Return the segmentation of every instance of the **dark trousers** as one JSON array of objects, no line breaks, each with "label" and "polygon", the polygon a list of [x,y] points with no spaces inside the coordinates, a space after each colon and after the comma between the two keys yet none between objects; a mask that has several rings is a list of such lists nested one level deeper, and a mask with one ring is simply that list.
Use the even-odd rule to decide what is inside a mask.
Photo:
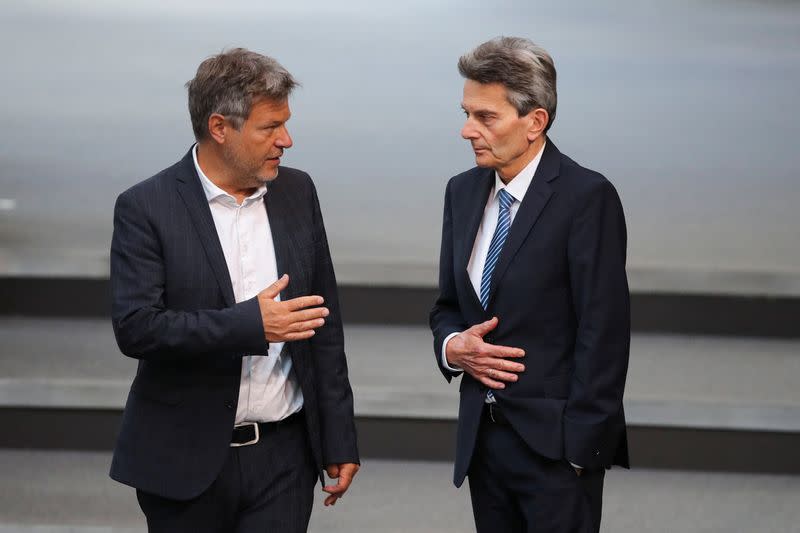
[{"label": "dark trousers", "polygon": [[294,416],[291,422],[270,426],[270,430],[261,434],[260,441],[254,445],[230,448],[224,467],[210,487],[197,498],[187,501],[177,501],[138,491],[137,498],[146,517],[149,533],[252,533],[283,533],[306,532],[312,508],[314,488],[318,479],[318,472],[314,465],[302,416]]},{"label": "dark trousers", "polygon": [[598,533],[600,526],[604,470],[594,471],[584,470],[579,477],[568,461],[548,459],[532,451],[510,426],[494,423],[485,416],[481,423],[475,452],[468,473],[470,491],[477,533]]}]

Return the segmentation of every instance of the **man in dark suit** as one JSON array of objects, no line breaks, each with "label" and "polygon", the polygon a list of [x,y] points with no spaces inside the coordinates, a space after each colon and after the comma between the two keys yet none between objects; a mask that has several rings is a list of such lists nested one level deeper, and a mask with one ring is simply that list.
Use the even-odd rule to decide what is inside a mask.
[{"label": "man in dark suit", "polygon": [[[110,477],[134,487],[151,532],[306,532],[312,507],[314,486],[319,478],[331,506],[344,494],[359,467],[351,389],[349,385],[335,278],[315,188],[307,173],[279,165],[283,152],[293,144],[285,125],[290,116],[288,97],[297,82],[276,60],[240,48],[206,59],[188,85],[191,121],[197,142],[181,161],[119,195],[115,208],[111,260],[113,330],[122,353],[140,361],[125,408]],[[339,483],[324,487],[323,468]]]},{"label": "man in dark suit", "polygon": [[460,58],[459,71],[465,79],[462,106],[467,118],[461,135],[471,143],[478,166],[450,179],[446,189],[440,263],[439,296],[430,315],[437,362],[447,381],[462,372],[454,483],[459,487],[467,475],[478,532],[594,532],[599,531],[604,471],[613,464],[628,466],[625,420],[622,403],[629,351],[629,296],[625,270],[626,230],[622,208],[614,187],[601,175],[578,165],[560,152],[546,135],[556,113],[556,72],[550,55],[527,39],[503,37],[490,40]]}]

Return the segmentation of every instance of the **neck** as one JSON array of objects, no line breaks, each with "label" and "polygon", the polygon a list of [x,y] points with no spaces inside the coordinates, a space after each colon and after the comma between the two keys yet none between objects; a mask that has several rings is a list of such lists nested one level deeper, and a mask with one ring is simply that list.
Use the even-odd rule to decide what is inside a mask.
[{"label": "neck", "polygon": [[538,155],[545,143],[545,135],[541,134],[535,139],[521,155],[502,167],[496,168],[497,173],[504,184],[508,184]]},{"label": "neck", "polygon": [[230,166],[226,164],[221,152],[217,146],[207,141],[199,141],[197,145],[197,158],[199,166],[208,179],[218,187],[235,198],[240,205],[246,198],[254,193],[257,188],[251,187],[242,187],[239,180],[231,171]]}]

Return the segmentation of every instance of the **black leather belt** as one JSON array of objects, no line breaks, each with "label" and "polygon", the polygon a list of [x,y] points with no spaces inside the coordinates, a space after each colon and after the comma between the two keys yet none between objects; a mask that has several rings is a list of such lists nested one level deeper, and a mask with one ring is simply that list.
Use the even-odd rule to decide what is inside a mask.
[{"label": "black leather belt", "polygon": [[301,410],[281,420],[273,422],[245,423],[234,427],[232,434],[230,447],[239,447],[253,445],[259,442],[261,436],[277,429],[281,427],[285,427],[300,421],[303,416],[303,411]]},{"label": "black leather belt", "polygon": [[484,406],[484,412],[483,410],[484,417],[488,422],[493,423],[499,425],[511,425],[504,413],[501,407],[500,408],[496,402],[494,403],[485,403]]}]

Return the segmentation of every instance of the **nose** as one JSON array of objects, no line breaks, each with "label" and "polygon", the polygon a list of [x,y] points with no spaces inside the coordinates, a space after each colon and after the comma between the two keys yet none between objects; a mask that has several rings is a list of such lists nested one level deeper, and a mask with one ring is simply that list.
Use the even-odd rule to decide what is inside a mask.
[{"label": "nose", "polygon": [[282,126],[282,130],[281,130],[280,134],[276,140],[276,146],[283,149],[289,148],[293,145],[293,141],[290,135],[286,126]]},{"label": "nose", "polygon": [[465,122],[464,126],[462,127],[461,134],[462,138],[469,140],[474,139],[478,137],[477,131],[473,124],[471,119],[468,118]]}]

